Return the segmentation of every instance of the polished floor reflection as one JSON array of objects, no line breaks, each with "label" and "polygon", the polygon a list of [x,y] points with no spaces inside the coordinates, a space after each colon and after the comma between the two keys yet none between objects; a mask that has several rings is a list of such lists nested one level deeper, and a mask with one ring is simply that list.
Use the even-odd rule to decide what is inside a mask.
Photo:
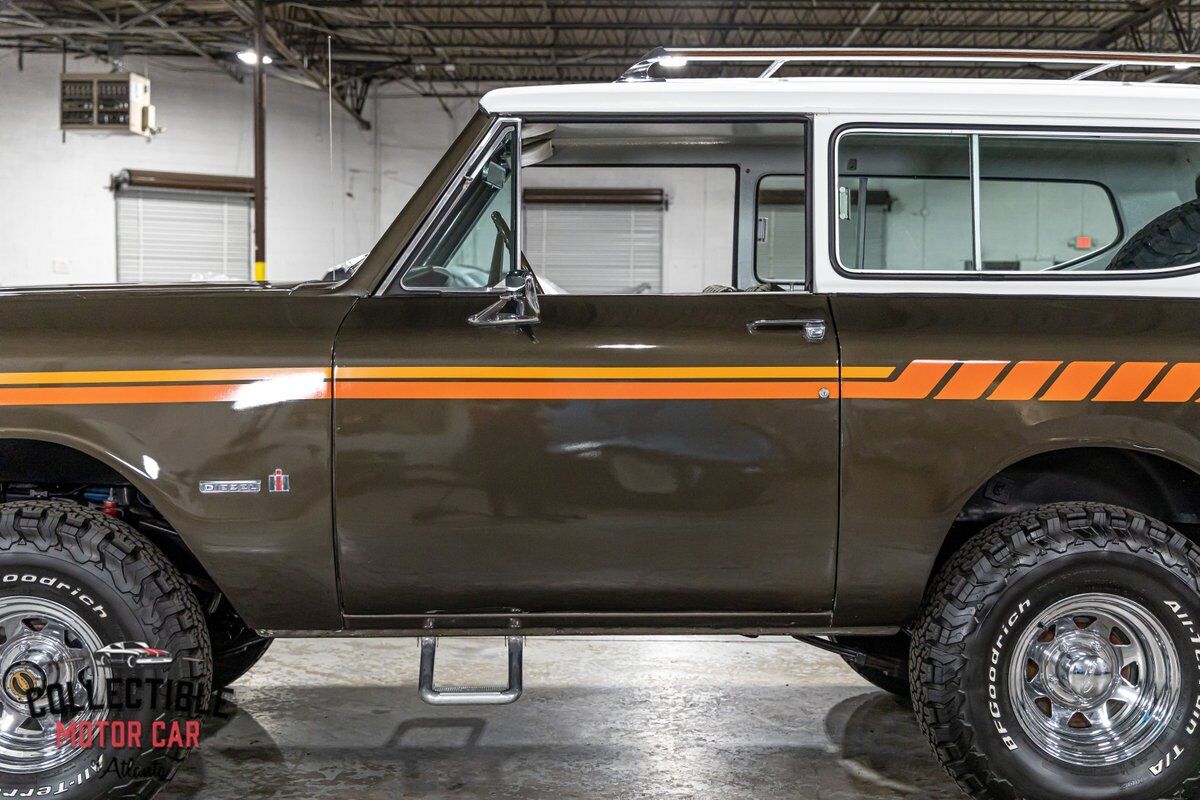
[{"label": "polished floor reflection", "polygon": [[[191,757],[161,798],[534,798],[820,798],[824,800],[909,797],[936,800],[960,795],[935,762],[908,708],[856,677],[840,660],[785,638],[687,637],[529,639],[526,650],[526,696],[510,707],[443,708],[424,705],[416,695],[417,647],[415,640],[314,640],[277,642],[262,663],[234,687],[239,711],[231,721],[208,727],[202,749]],[[439,684],[503,682],[503,640],[448,640],[439,650]]]}]

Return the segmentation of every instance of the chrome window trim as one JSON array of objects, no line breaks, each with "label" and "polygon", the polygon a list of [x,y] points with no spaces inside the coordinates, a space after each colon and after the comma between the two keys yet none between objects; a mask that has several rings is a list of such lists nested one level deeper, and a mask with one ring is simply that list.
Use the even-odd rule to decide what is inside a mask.
[{"label": "chrome window trim", "polygon": [[[944,127],[878,124],[865,120],[840,126],[833,137],[828,175],[832,187],[831,202],[835,204],[840,177],[840,147],[844,137],[855,133],[962,136],[974,142],[984,137],[1041,138],[1093,140],[1168,141],[1200,142],[1200,131],[1191,133],[1151,132],[1132,130],[1067,130],[1052,128],[1012,129],[950,125]],[[1100,270],[1078,272],[1064,271],[1062,267],[1078,263],[1092,256],[1083,256],[1051,270],[1028,271],[1010,270],[982,271],[982,260],[976,262],[976,270],[859,269],[846,266],[841,258],[840,239],[833,218],[830,224],[829,248],[835,272],[848,279],[913,278],[944,280],[973,280],[981,278],[1012,280],[1116,280],[1146,277],[1152,279],[1192,273],[1200,269],[1200,261],[1178,266],[1154,269],[1109,271]],[[973,197],[972,219],[973,231],[979,231],[979,206],[975,195],[979,182],[977,164],[973,158],[970,177]]]},{"label": "chrome window trim", "polygon": [[[514,178],[517,197],[514,213],[513,235],[516,259],[520,260],[522,239],[521,166],[521,118],[508,116],[497,117],[453,178],[442,196],[416,233],[405,246],[372,296],[389,296],[389,289],[399,281],[409,266],[409,261],[421,247],[425,245],[435,230],[445,221],[447,210],[455,205],[465,193],[471,182],[477,179],[490,154],[505,133],[511,130],[514,136]],[[401,283],[402,294],[495,294],[503,288],[453,289],[430,287],[406,287]]]},{"label": "chrome window trim", "polygon": [[980,137],[978,133],[974,133],[969,136],[970,159],[970,174],[972,206],[972,238],[974,271],[983,272],[981,210],[980,145]]}]

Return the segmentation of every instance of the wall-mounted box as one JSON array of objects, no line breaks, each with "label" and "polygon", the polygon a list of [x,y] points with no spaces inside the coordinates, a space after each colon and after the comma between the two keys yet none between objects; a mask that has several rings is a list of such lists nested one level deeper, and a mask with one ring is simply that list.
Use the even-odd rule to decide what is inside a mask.
[{"label": "wall-mounted box", "polygon": [[149,136],[154,132],[154,108],[150,101],[150,82],[148,78],[134,73],[105,73],[99,74],[63,73],[61,77],[60,104],[60,126],[64,131],[122,133]]}]

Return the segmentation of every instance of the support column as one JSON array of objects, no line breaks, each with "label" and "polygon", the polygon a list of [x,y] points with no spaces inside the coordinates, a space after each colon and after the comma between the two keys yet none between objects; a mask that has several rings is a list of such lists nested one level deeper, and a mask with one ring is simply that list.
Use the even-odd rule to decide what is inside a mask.
[{"label": "support column", "polygon": [[266,231],[265,128],[265,75],[263,62],[265,51],[264,31],[265,25],[264,0],[255,0],[255,17],[254,50],[256,57],[254,68],[254,221],[255,233],[253,279],[260,282],[267,281],[266,260]]}]

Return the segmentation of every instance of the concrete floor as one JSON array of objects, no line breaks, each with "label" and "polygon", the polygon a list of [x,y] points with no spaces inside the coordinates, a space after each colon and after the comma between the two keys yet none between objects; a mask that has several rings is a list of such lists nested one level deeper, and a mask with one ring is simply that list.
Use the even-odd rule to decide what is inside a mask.
[{"label": "concrete floor", "polygon": [[[855,676],[839,659],[784,638],[692,637],[528,639],[525,660],[525,696],[512,706],[437,708],[420,702],[415,688],[418,654],[415,640],[279,640],[259,665],[234,686],[239,713],[227,722],[207,726],[204,740],[160,799],[281,798],[721,798],[832,800],[909,797],[938,800],[960,797],[936,763],[909,710]],[[503,682],[503,643],[490,640],[446,640],[439,650],[438,684]]]}]

